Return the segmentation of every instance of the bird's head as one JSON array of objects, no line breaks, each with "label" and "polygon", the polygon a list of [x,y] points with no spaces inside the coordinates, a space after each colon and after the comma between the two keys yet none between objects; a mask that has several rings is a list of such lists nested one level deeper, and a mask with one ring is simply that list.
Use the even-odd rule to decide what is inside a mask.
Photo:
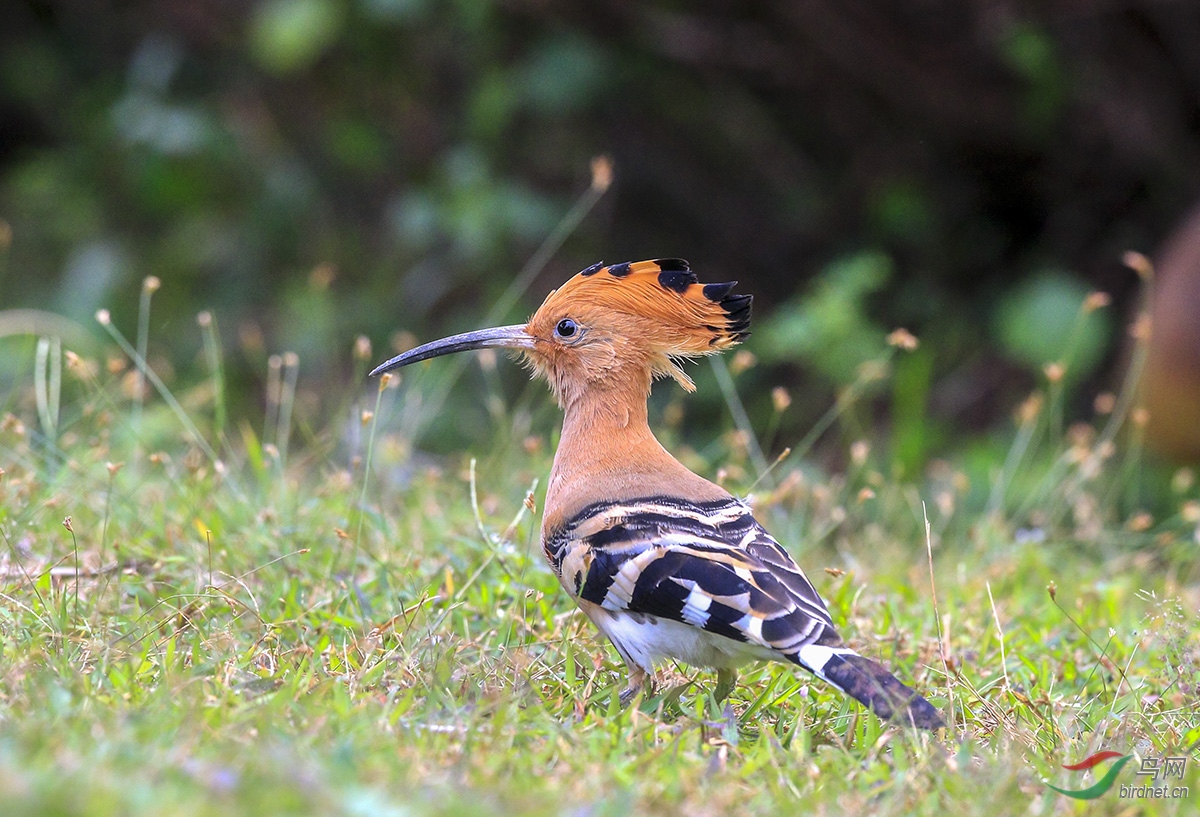
[{"label": "bird's head", "polygon": [[652,377],[670,375],[689,391],[695,387],[676,362],[680,359],[716,353],[738,343],[749,333],[751,295],[730,295],[735,282],[701,284],[683,259],[662,259],[604,266],[599,263],[582,271],[549,295],[527,324],[475,331],[431,342],[395,357],[375,369],[371,375],[452,352],[484,348],[507,348],[521,351],[536,372],[547,378],[561,405],[568,405],[586,392],[631,389],[647,390]]}]

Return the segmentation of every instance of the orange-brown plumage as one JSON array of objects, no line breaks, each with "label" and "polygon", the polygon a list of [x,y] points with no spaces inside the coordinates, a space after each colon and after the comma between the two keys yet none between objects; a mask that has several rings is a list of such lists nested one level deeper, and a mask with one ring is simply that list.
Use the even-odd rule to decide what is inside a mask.
[{"label": "orange-brown plumage", "polygon": [[587,268],[549,295],[527,324],[468,333],[421,346],[378,367],[374,373],[450,352],[487,347],[516,348],[549,383],[566,415],[546,494],[541,540],[546,557],[568,593],[617,648],[631,671],[624,701],[649,683],[656,659],[668,657],[718,669],[718,692],[731,688],[737,666],[751,659],[795,662],[863,702],[887,720],[895,716],[927,729],[942,726],[935,709],[881,666],[847,648],[835,631],[823,601],[784,549],[754,519],[749,508],[720,487],[688,470],[663,448],[647,425],[647,399],[654,376],[672,376],[688,391],[694,387],[677,360],[722,351],[748,334],[751,297],[730,294],[734,283],[700,284],[684,260],[665,259]]},{"label": "orange-brown plumage", "polygon": [[[602,389],[608,396],[626,392],[630,401],[642,400],[653,376],[672,376],[688,391],[695,387],[674,359],[711,354],[727,348],[745,337],[749,316],[750,296],[729,296],[734,283],[701,285],[685,263],[675,258],[587,268],[550,294],[525,327],[527,333],[541,342],[525,352],[536,370],[548,379],[562,407],[584,390]],[[555,338],[555,328],[563,319],[575,320],[581,332],[569,338]]]}]

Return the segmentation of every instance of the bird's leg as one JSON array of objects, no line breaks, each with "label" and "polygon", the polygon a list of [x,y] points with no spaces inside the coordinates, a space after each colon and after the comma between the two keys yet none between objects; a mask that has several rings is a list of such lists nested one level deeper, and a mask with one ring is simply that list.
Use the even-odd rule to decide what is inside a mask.
[{"label": "bird's leg", "polygon": [[643,691],[648,698],[653,690],[653,676],[642,668],[629,663],[629,678],[627,686],[619,695],[619,702],[622,707],[628,706],[639,692]]},{"label": "bird's leg", "polygon": [[721,668],[717,670],[717,683],[715,691],[715,698],[718,703],[723,701],[730,695],[737,683],[737,671],[732,668]]}]

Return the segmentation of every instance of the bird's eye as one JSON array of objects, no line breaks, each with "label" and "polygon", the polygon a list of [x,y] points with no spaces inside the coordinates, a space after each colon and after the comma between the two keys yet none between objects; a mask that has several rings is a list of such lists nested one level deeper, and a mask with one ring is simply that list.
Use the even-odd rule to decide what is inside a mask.
[{"label": "bird's eye", "polygon": [[561,338],[571,338],[577,333],[578,327],[576,323],[571,319],[567,318],[560,321],[555,328],[555,334]]}]

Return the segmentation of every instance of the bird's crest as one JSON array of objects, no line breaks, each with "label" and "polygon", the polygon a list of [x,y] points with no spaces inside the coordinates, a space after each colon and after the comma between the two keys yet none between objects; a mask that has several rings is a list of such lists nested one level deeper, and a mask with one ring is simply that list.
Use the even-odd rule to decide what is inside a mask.
[{"label": "bird's crest", "polygon": [[532,334],[544,336],[565,316],[603,329],[614,342],[619,335],[622,357],[644,359],[654,375],[669,375],[690,391],[695,386],[674,360],[720,352],[748,336],[752,296],[730,294],[736,282],[701,284],[684,259],[662,259],[606,265],[599,263],[585,269],[549,295],[528,324]]},{"label": "bird's crest", "polygon": [[751,296],[729,294],[737,282],[701,284],[685,260],[670,258],[605,265],[601,262],[586,268],[549,295],[541,310],[552,311],[573,303],[606,309],[647,320],[647,326],[657,330],[647,340],[662,346],[668,355],[701,355],[723,350],[743,340],[749,333]]}]

